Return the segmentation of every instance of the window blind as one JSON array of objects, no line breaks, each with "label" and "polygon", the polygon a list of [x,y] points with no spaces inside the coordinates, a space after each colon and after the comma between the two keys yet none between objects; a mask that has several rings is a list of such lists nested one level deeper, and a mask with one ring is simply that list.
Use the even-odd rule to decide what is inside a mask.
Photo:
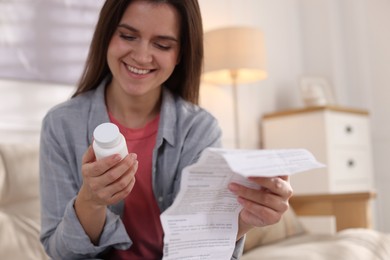
[{"label": "window blind", "polygon": [[0,78],[35,80],[70,84],[74,84],[78,81],[82,71],[95,25],[97,21],[100,9],[104,1],[99,0],[0,0]]}]

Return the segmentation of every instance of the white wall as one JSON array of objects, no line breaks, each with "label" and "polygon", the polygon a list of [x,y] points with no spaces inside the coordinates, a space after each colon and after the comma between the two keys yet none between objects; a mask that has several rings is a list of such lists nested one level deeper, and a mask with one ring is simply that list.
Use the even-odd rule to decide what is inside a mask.
[{"label": "white wall", "polygon": [[371,84],[366,87],[372,90],[372,101],[371,105],[374,154],[374,161],[378,194],[377,205],[377,215],[378,227],[383,230],[390,232],[390,208],[389,204],[390,192],[389,186],[390,186],[389,160],[390,152],[390,115],[389,117],[390,106],[390,32],[389,28],[390,24],[390,1],[386,0],[366,0],[364,5],[367,16],[367,35],[368,49],[370,54],[367,60],[370,69],[371,79]]},{"label": "white wall", "polygon": [[[268,78],[263,81],[238,86],[238,100],[241,148],[260,148],[260,121],[263,113],[273,111],[277,108],[284,108],[297,106],[301,102],[297,86],[297,80],[301,72],[301,49],[298,5],[296,1],[275,0],[271,1],[263,0],[199,0],[203,17],[205,31],[221,27],[233,25],[247,25],[257,27],[263,31],[266,45]],[[201,104],[213,113],[219,120],[224,132],[223,141],[225,147],[234,147],[234,133],[231,86],[220,86],[203,84],[201,88]]]},{"label": "white wall", "polygon": [[31,142],[38,143],[42,119],[49,109],[59,103],[68,99],[75,90],[73,86],[61,84],[55,84],[46,82],[13,80],[6,80],[0,79],[0,143],[16,143]]}]

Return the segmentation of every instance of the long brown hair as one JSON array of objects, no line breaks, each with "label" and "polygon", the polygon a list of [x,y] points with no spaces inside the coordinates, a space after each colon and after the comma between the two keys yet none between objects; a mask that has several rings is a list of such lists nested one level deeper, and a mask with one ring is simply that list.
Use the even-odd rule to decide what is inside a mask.
[{"label": "long brown hair", "polygon": [[[197,0],[143,0],[153,3],[164,3],[172,5],[179,12],[181,21],[180,42],[180,60],[173,72],[164,84],[164,86],[170,89],[174,94],[179,96],[186,100],[196,104],[198,103],[200,80],[202,70],[203,58],[203,31],[201,15],[199,5]],[[106,0],[101,10],[98,22],[97,23],[84,69],[76,91],[73,96],[74,97],[89,90],[97,88],[100,83],[106,78],[111,79],[112,75],[108,65],[106,55],[110,41],[128,5],[135,0]]]}]

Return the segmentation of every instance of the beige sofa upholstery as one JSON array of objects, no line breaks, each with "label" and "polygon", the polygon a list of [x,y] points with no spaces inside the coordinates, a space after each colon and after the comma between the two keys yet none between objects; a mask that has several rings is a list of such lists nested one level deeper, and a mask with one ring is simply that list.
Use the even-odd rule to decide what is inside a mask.
[{"label": "beige sofa upholstery", "polygon": [[390,259],[390,235],[369,229],[357,228],[343,230],[333,235],[327,234],[307,234],[294,236],[269,244],[256,247],[244,253],[242,260],[282,260],[286,259],[291,260],[377,260],[385,260]]},{"label": "beige sofa upholstery", "polygon": [[0,259],[48,259],[39,241],[40,219],[38,156],[38,146],[30,144],[1,144],[0,147]]},{"label": "beige sofa upholstery", "polygon": [[[358,227],[342,229],[334,234],[330,233],[312,233],[306,230],[301,221],[291,207],[290,210],[285,213],[280,222],[276,224],[261,228],[255,228],[248,232],[246,239],[244,250],[244,254],[240,260],[277,260],[281,259],[296,260],[308,259],[309,260],[332,260],[336,259],[351,260],[381,260],[390,259],[390,234],[381,232],[371,229]],[[358,214],[358,212],[352,212],[350,220],[353,223],[354,214]]]}]

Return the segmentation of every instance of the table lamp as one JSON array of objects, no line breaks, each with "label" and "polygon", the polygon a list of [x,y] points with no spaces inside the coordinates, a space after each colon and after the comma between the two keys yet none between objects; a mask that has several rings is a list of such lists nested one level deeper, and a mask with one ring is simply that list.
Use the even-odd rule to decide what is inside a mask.
[{"label": "table lamp", "polygon": [[204,53],[205,61],[204,72],[202,76],[202,80],[208,83],[222,85],[231,85],[233,89],[233,101],[235,136],[235,144],[236,148],[240,148],[239,131],[237,88],[239,84],[249,83],[265,79],[267,75],[265,68],[265,51],[263,35],[261,31],[257,28],[240,26],[242,27],[231,27],[221,28],[205,32],[204,37]]}]

